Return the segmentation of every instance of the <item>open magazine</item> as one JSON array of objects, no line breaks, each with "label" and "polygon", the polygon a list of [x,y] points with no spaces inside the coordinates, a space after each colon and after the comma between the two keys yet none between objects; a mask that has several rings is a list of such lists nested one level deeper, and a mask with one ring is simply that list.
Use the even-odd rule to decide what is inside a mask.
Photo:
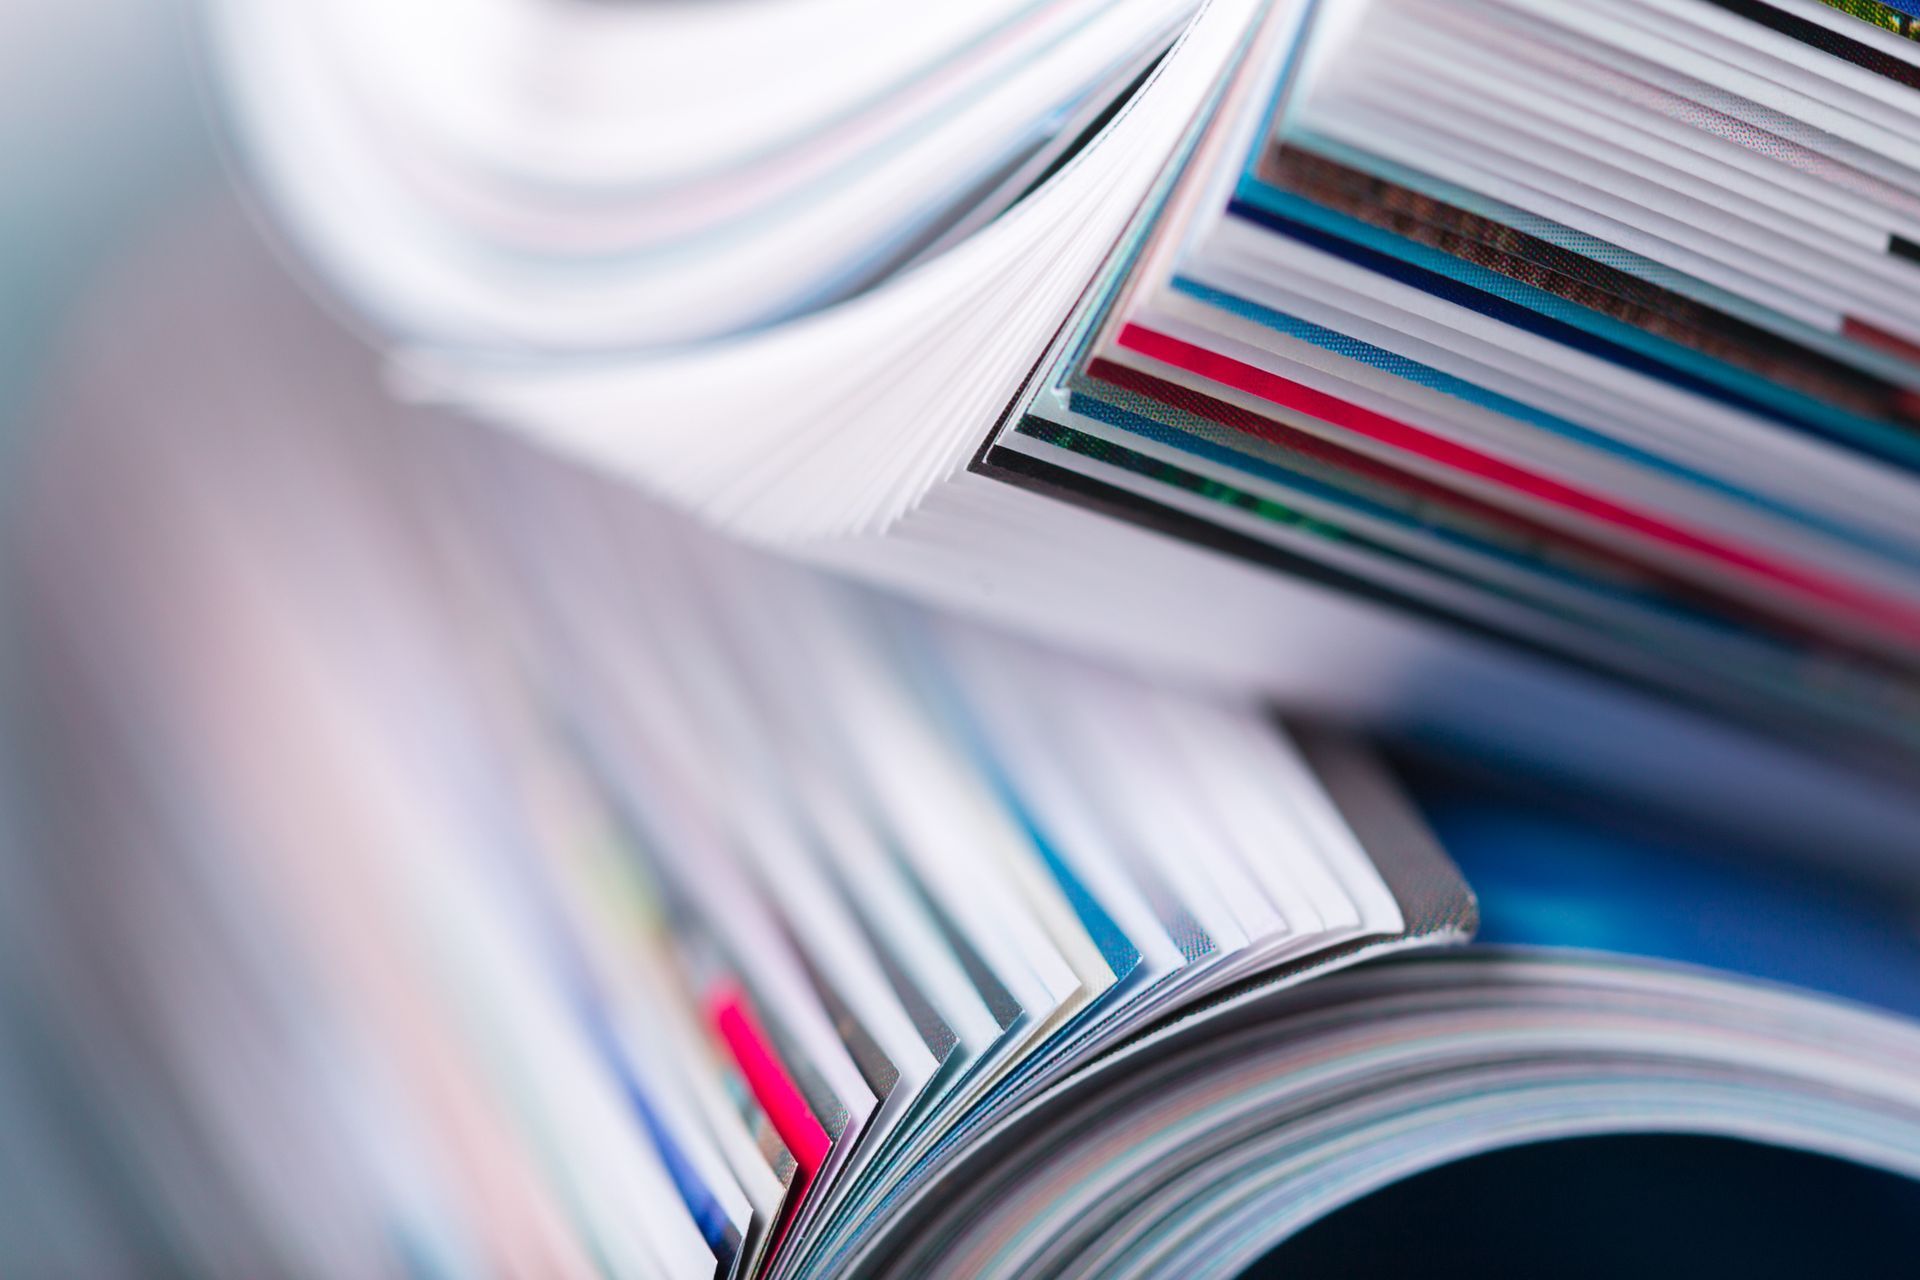
[{"label": "open magazine", "polygon": [[1901,4],[1800,0],[1407,0],[987,5],[925,21],[885,5],[769,6],[766,32],[733,40],[732,11],[495,3],[426,37],[370,0],[333,6],[212,4],[210,24],[240,146],[276,216],[391,348],[399,388],[500,421],[732,533],[1095,653],[1364,723],[1513,756],[1669,805],[1750,816],[1753,828],[1898,844],[1919,745],[1920,466],[1920,43]]},{"label": "open magazine", "polygon": [[[1537,815],[1470,781],[1414,780],[1353,734],[1275,718],[1257,696],[1175,686],[912,606],[725,540],[597,473],[387,398],[369,354],[309,302],[236,217],[217,208],[125,270],[78,333],[7,542],[27,588],[26,627],[56,858],[3,861],[8,936],[34,943],[8,998],[54,1101],[8,1131],[48,1141],[42,1211],[0,1221],[0,1254],[21,1266],[86,1259],[86,1274],[709,1276],[1231,1274],[1340,1205],[1416,1170],[1493,1148],[1585,1133],[1675,1131],[1739,1136],[1920,1176],[1920,958],[1904,893],[1600,836],[1594,823]],[[10,1077],[0,1108],[33,1101]]]}]

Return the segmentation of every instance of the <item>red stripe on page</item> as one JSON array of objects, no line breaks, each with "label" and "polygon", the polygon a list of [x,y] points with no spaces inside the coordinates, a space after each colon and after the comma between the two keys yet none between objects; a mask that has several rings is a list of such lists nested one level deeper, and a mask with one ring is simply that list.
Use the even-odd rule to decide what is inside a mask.
[{"label": "red stripe on page", "polygon": [[1920,610],[1797,567],[1701,535],[1412,426],[1404,422],[1188,342],[1130,323],[1121,328],[1119,346],[1416,456],[1736,570],[1896,630],[1910,639],[1920,638]]},{"label": "red stripe on page", "polygon": [[750,1089],[809,1182],[827,1158],[831,1140],[806,1103],[801,1092],[780,1061],[747,1006],[743,994],[729,985],[712,990],[707,999],[709,1017],[743,1074]]},{"label": "red stripe on page", "polygon": [[1906,361],[1920,363],[1920,345],[1878,327],[1849,316],[1843,316],[1841,330],[1844,336],[1863,342]]},{"label": "red stripe on page", "polygon": [[[1538,517],[1465,492],[1424,475],[1397,461],[1385,460],[1132,367],[1098,357],[1086,366],[1090,376],[1196,417],[1273,444],[1346,473],[1513,531],[1523,538],[1571,550],[1598,563],[1604,572],[1619,574],[1695,606],[1710,608],[1750,625],[1760,625],[1797,642],[1808,642],[1819,633],[1802,621],[1740,595],[1699,582],[1584,533],[1571,532]],[[1414,518],[1425,521],[1429,518],[1416,512]]]}]

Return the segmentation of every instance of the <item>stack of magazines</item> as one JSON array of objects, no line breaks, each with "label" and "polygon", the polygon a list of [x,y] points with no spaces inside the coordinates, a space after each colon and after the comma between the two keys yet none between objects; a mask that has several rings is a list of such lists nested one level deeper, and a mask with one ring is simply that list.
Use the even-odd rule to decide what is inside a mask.
[{"label": "stack of magazines", "polygon": [[15,1274],[732,1276],[1230,1274],[1345,1202],[1414,1171],[1508,1145],[1588,1134],[1682,1131],[1790,1146],[1920,1177],[1920,956],[1914,879],[1830,859],[1824,868],[1426,761],[1393,761],[1352,731],[1276,718],[1259,697],[1175,686],[895,600],[732,543],[575,465],[388,399],[365,352],[299,293],[236,216],[219,214],[163,242],[100,303],[62,390],[12,542],[24,575],[51,856],[5,862],[10,1030],[23,1064],[0,1098],[27,1180],[0,1242]]},{"label": "stack of magazines", "polygon": [[658,1277],[1236,1275],[1376,1188],[1484,1151],[1591,1134],[1691,1133],[1796,1148],[1920,1180],[1920,683],[1920,20],[1878,0],[1043,0],[929,12],[866,0],[692,7],[212,0],[204,27],[240,157],[299,268],[220,196],[111,277],[70,343],[9,533],[47,856],[0,858],[0,1133],[0,1268],[9,1274]]},{"label": "stack of magazines", "polygon": [[[687,161],[560,166],[568,149],[624,122],[635,153],[678,145],[696,106],[526,87],[537,71],[613,66],[619,37],[666,47],[672,24],[725,26],[722,14],[553,8],[543,42],[473,51],[290,4],[220,9],[240,145],[299,244],[378,326],[406,391],[476,409],[739,535],[1096,652],[1394,728],[1518,754],[1671,800],[1679,789],[1642,759],[1601,759],[1584,727],[1605,717],[1620,735],[1706,734],[1696,755],[1727,750],[1695,714],[1909,772],[1920,755],[1920,399],[1920,42],[1899,6],[1796,0],[1619,0],[1599,7],[1513,0],[1211,0],[1166,44],[1167,6],[1051,4],[969,12],[970,29],[886,84],[793,73],[834,104],[714,118],[748,131]],[[989,131],[1049,61],[1097,44],[1017,142]],[[925,250],[878,275],[853,271],[807,228],[845,203],[831,225],[871,248],[910,237]],[[432,79],[461,74],[487,103],[485,139],[454,137]],[[1791,784],[1799,765],[1743,759],[1746,784],[1697,788],[1711,808]],[[976,164],[991,135],[996,174],[1048,157],[1029,185],[987,182]],[[876,44],[908,57],[899,15],[857,19]],[[685,274],[734,321],[708,324],[672,283]],[[721,267],[764,241],[783,273]],[[797,293],[775,285],[802,269],[823,272]],[[938,182],[894,169],[937,158]],[[1756,822],[1795,822],[1788,803]]]}]

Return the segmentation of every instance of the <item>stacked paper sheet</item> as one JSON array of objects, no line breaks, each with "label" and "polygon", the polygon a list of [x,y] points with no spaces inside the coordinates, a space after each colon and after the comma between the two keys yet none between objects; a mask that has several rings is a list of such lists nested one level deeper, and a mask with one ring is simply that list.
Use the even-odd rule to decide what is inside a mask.
[{"label": "stacked paper sheet", "polygon": [[1920,221],[1920,44],[1813,1],[1631,0],[1595,7],[1493,0],[1324,5],[1304,42],[1264,35],[1175,186],[1050,373],[1047,390],[1001,443],[1223,530],[1352,586],[1751,714],[1786,716],[1801,732],[1872,733],[1911,752],[1920,715],[1914,676],[1920,652]]}]

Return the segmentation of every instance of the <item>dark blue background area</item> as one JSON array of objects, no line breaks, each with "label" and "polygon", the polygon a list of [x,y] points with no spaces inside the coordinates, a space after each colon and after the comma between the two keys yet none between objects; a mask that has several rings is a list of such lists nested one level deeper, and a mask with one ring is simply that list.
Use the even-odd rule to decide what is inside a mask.
[{"label": "dark blue background area", "polygon": [[1403,776],[1436,833],[1479,896],[1485,942],[1590,948],[1704,965],[1806,987],[1920,1018],[1920,893],[1913,884],[1873,883],[1841,877],[1812,849],[1801,860],[1788,860],[1682,833],[1606,806],[1468,778],[1416,763],[1402,765]]},{"label": "dark blue background area", "polygon": [[1725,1276],[1756,1280],[1767,1277],[1912,1276],[1920,1246],[1920,1185],[1901,1177],[1820,1156],[1719,1138],[1628,1135],[1566,1140],[1514,1148],[1443,1166],[1384,1189],[1314,1223],[1246,1273],[1248,1277],[1475,1277],[1479,1278]]}]

